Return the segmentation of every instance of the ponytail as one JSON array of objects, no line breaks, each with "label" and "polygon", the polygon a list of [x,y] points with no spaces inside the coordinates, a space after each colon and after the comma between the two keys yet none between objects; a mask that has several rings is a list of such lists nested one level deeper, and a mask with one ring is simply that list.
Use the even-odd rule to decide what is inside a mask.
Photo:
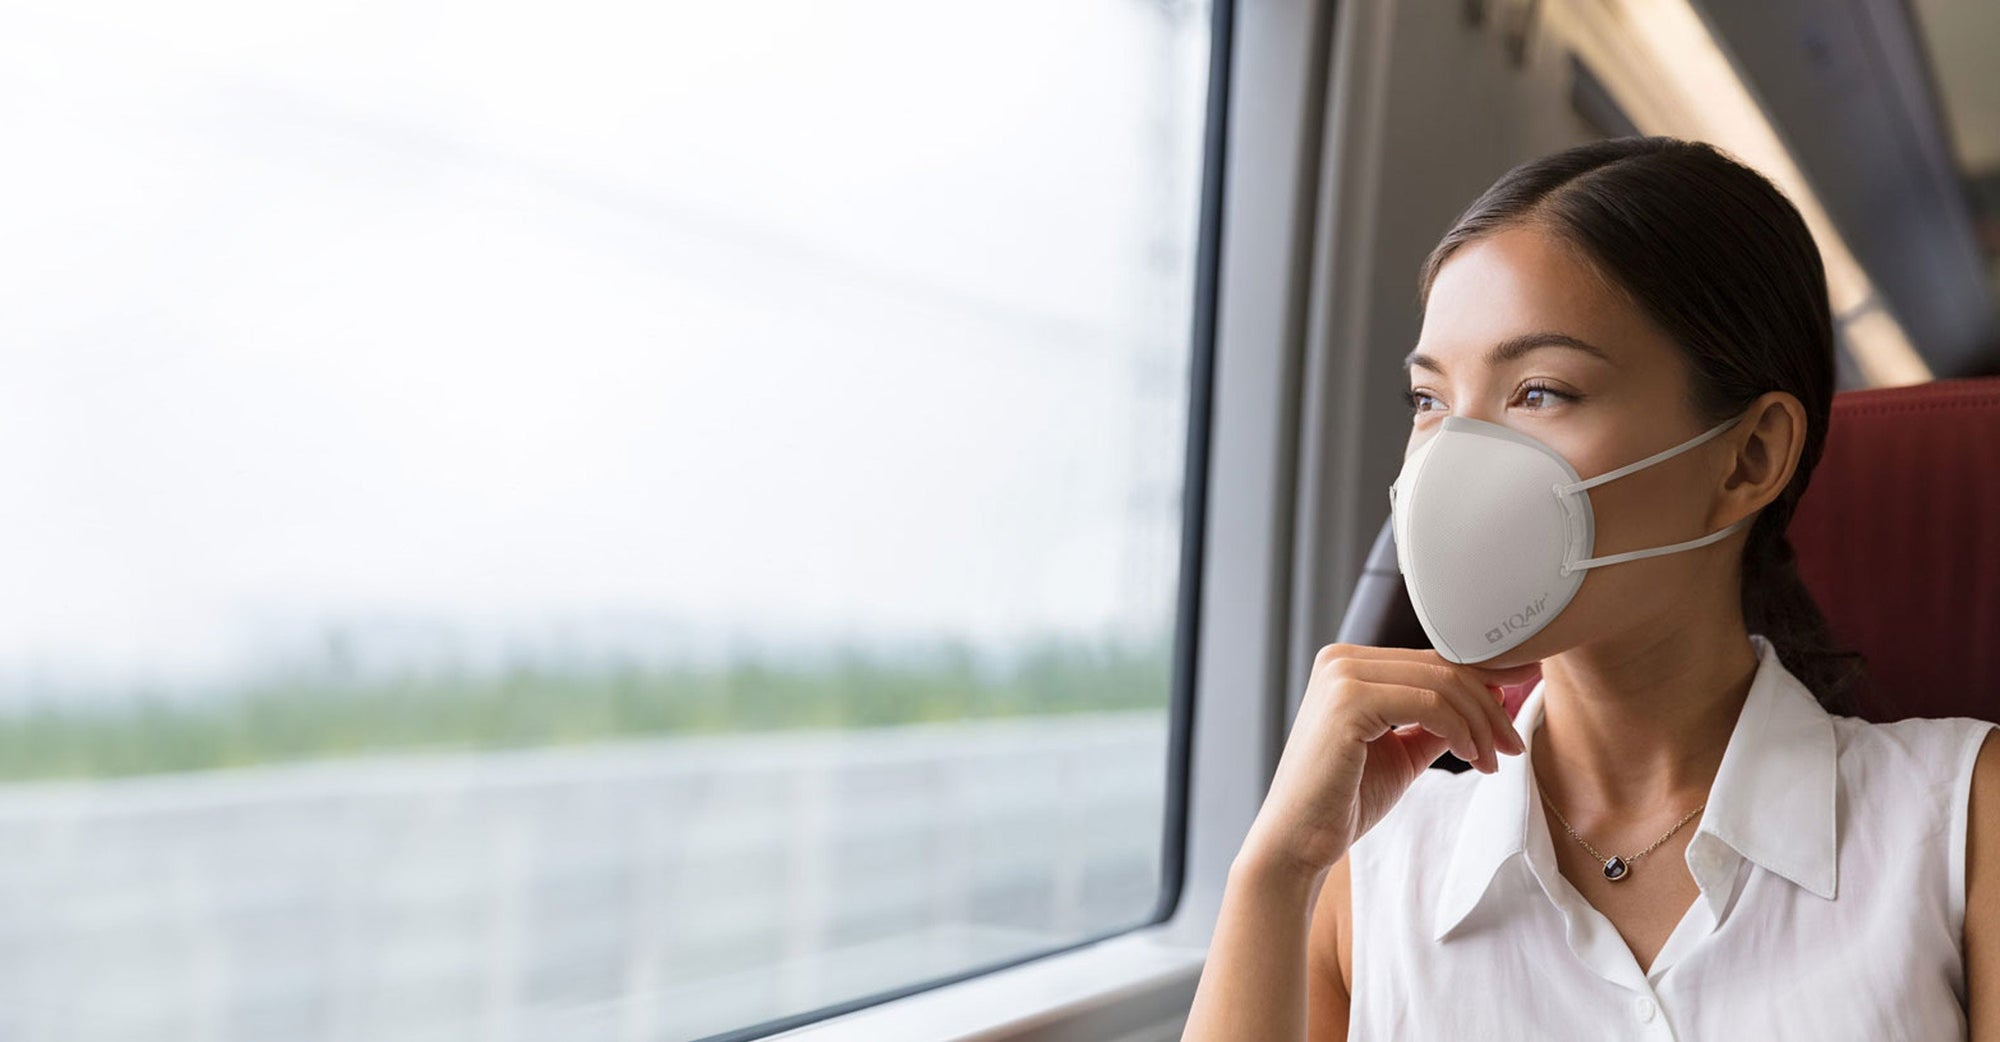
[{"label": "ponytail", "polygon": [[[1827,621],[1796,569],[1796,558],[1783,526],[1789,522],[1792,504],[1782,499],[1769,503],[1752,527],[1745,547],[1743,561],[1742,610],[1747,630],[1769,639],[1784,667],[1813,692],[1827,712],[1853,717],[1860,714],[1856,688],[1865,675],[1865,657],[1860,652],[1843,649],[1835,640]],[[1782,518],[1772,511],[1783,504]]]}]

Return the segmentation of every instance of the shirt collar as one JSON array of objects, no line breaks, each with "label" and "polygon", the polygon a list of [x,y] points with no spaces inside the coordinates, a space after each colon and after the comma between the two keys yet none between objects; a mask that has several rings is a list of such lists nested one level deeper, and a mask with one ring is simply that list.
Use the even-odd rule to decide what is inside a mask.
[{"label": "shirt collar", "polygon": [[[1804,684],[1784,668],[1773,645],[1760,634],[1750,634],[1759,662],[1745,703],[1733,728],[1690,850],[1704,833],[1752,862],[1826,899],[1834,897],[1837,841],[1835,811],[1837,749],[1831,716]],[[1529,850],[1529,824],[1545,822],[1529,764],[1543,703],[1544,681],[1537,681],[1514,718],[1529,753],[1501,757],[1497,773],[1477,775],[1446,873],[1434,923],[1434,938],[1441,940],[1470,913],[1488,891],[1503,864]],[[1728,895],[1705,883],[1702,890],[1718,913]],[[1539,835],[1535,847],[1549,852],[1549,836]]]}]

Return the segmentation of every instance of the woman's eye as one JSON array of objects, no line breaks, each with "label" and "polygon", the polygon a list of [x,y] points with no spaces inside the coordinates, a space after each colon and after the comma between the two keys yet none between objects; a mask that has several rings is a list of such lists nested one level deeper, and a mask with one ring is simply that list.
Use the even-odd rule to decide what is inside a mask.
[{"label": "woman's eye", "polygon": [[[1576,401],[1580,397],[1544,384],[1530,384],[1520,389],[1519,398],[1533,410],[1541,410],[1557,404]],[[1402,393],[1410,411],[1414,414],[1434,410],[1429,406],[1438,402],[1433,395],[1420,390],[1410,389]]]},{"label": "woman's eye", "polygon": [[1543,384],[1531,384],[1524,387],[1521,392],[1523,399],[1527,400],[1529,396],[1538,394],[1542,396],[1539,403],[1532,406],[1534,408],[1545,408],[1552,404],[1574,400],[1574,396]]}]

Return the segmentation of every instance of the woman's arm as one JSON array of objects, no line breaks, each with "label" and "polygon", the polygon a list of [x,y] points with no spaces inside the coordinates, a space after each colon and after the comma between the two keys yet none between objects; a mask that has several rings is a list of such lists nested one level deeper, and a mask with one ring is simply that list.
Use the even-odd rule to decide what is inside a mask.
[{"label": "woman's arm", "polygon": [[1306,1036],[1308,943],[1312,911],[1327,870],[1313,872],[1282,858],[1264,855],[1246,845],[1231,864],[1216,928],[1182,1041],[1231,1039],[1303,1040]]},{"label": "woman's arm", "polygon": [[1964,924],[1970,1042],[2000,1042],[2000,729],[1989,730],[1975,761],[1968,813],[1968,837],[1967,904]]},{"label": "woman's arm", "polygon": [[1448,663],[1432,651],[1333,644],[1321,649],[1266,797],[1230,869],[1214,934],[1182,1038],[1186,1042],[1302,1042],[1308,1029],[1311,913],[1329,868],[1399,800],[1416,778],[1448,747],[1480,771],[1497,772],[1499,754],[1519,755],[1524,747],[1502,705],[1500,686],[1531,678],[1535,663],[1502,669]]},{"label": "woman's arm", "polygon": [[1327,871],[1316,897],[1308,942],[1307,991],[1308,1019],[1307,1042],[1345,1042],[1349,1035],[1351,1004],[1349,969],[1352,963],[1350,917],[1352,902],[1351,862],[1345,855]]}]

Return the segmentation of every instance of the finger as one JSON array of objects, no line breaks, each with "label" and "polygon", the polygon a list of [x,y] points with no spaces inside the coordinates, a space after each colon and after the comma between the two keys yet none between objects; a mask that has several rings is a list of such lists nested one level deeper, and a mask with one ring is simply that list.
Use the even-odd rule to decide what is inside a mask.
[{"label": "finger", "polygon": [[1473,671],[1485,678],[1485,682],[1503,685],[1512,685],[1538,678],[1541,665],[1539,660],[1506,667],[1474,665],[1450,662],[1430,648],[1400,648],[1353,644],[1330,644],[1321,648],[1315,661],[1316,668],[1337,657],[1398,661],[1413,661],[1448,665],[1454,668]]},{"label": "finger", "polygon": [[1457,756],[1469,763],[1479,760],[1478,745],[1470,723],[1449,696],[1429,688],[1382,681],[1365,681],[1359,683],[1350,707],[1356,738],[1364,742],[1372,742],[1396,727],[1413,724],[1442,739]]},{"label": "finger", "polygon": [[1337,659],[1328,665],[1342,675],[1366,682],[1398,685],[1434,691],[1444,698],[1451,709],[1462,716],[1476,746],[1468,754],[1454,747],[1455,755],[1489,773],[1498,768],[1497,742],[1501,733],[1511,733],[1511,724],[1493,698],[1472,673],[1457,665],[1433,658],[1366,657]]},{"label": "finger", "polygon": [[1505,694],[1499,687],[1481,682],[1474,676],[1461,672],[1457,677],[1491,726],[1496,745],[1510,754],[1518,755],[1525,751],[1525,744],[1507,711],[1504,702]]},{"label": "finger", "polygon": [[1480,747],[1480,760],[1472,761],[1483,770],[1497,770],[1499,765],[1498,747],[1509,726],[1485,687],[1465,671],[1439,664],[1426,670],[1430,678],[1427,684],[1449,697],[1474,730]]},{"label": "finger", "polygon": [[1540,679],[1540,660],[1502,669],[1453,663],[1439,657],[1440,664],[1473,684],[1475,697],[1492,723],[1496,739],[1506,742],[1507,751],[1517,755],[1525,751],[1525,745],[1505,708],[1505,693],[1500,688]]},{"label": "finger", "polygon": [[1475,673],[1461,667],[1445,666],[1455,681],[1461,685],[1491,727],[1496,743],[1503,743],[1505,750],[1516,755],[1526,748],[1504,707],[1504,693],[1498,686],[1485,682]]},{"label": "finger", "polygon": [[1412,764],[1426,768],[1434,764],[1449,746],[1448,740],[1433,734],[1421,724],[1409,724],[1393,729],[1390,733],[1400,742],[1402,750]]}]

